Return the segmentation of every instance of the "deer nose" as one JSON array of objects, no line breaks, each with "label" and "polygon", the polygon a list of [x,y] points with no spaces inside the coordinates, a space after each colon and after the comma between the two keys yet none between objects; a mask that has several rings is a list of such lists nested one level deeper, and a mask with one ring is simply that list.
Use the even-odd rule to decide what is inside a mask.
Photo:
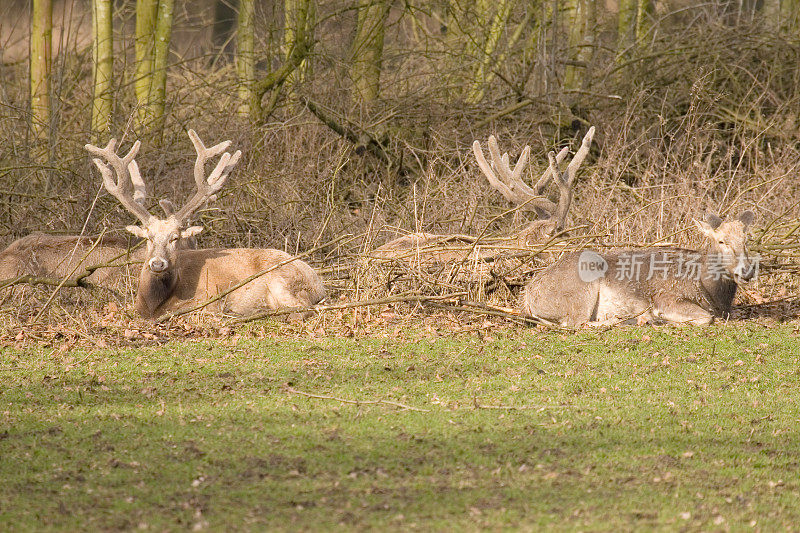
[{"label": "deer nose", "polygon": [[155,273],[159,273],[165,271],[169,265],[167,260],[163,258],[159,257],[154,257],[149,260],[148,265],[150,270]]},{"label": "deer nose", "polygon": [[734,275],[737,280],[748,281],[754,277],[755,271],[755,266],[750,263],[744,263],[740,262],[734,270]]}]

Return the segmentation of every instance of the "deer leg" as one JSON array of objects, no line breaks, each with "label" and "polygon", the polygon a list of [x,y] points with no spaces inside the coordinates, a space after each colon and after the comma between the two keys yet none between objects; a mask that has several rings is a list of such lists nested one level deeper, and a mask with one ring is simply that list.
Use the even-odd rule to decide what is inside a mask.
[{"label": "deer leg", "polygon": [[708,325],[713,322],[714,317],[710,312],[694,302],[684,300],[661,302],[655,304],[654,314],[657,318],[670,323],[698,325]]}]

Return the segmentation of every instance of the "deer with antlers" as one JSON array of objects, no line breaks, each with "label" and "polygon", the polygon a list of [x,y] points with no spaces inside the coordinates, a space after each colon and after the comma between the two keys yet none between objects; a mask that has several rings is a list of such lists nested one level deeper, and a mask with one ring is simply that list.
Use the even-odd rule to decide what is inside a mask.
[{"label": "deer with antlers", "polygon": [[[30,282],[54,285],[64,281],[66,286],[78,285],[84,287],[97,286],[115,291],[127,291],[131,284],[131,272],[145,257],[146,250],[141,240],[117,235],[53,235],[35,233],[17,239],[0,253],[0,288],[14,285],[19,282]],[[136,203],[143,204],[146,196],[146,188],[134,161],[131,161],[131,181],[127,185]],[[194,238],[181,239],[177,244],[177,249],[192,249],[196,247]],[[167,216],[174,210],[173,203],[162,199],[161,204]]]},{"label": "deer with antlers", "polygon": [[595,325],[611,325],[628,322],[662,322],[678,324],[705,325],[729,316],[738,284],[750,280],[757,274],[758,260],[750,256],[747,245],[748,230],[755,217],[753,211],[745,211],[736,218],[724,220],[709,212],[703,221],[694,220],[695,225],[707,239],[705,249],[700,251],[670,247],[621,250],[602,254],[589,250],[567,254],[554,264],[532,278],[526,285],[522,299],[522,315],[566,326]]},{"label": "deer with antlers", "polygon": [[[126,226],[127,231],[146,240],[147,246],[143,267],[140,274],[135,306],[137,311],[146,318],[154,318],[166,313],[187,309],[210,300],[216,300],[204,308],[215,313],[251,314],[257,311],[310,306],[325,298],[325,290],[317,273],[306,263],[277,249],[216,249],[180,250],[181,243],[199,234],[204,229],[200,226],[187,226],[191,216],[207,201],[213,198],[222,188],[242,155],[238,149],[233,155],[226,151],[232,141],[226,141],[207,148],[195,132],[189,129],[188,134],[198,155],[193,169],[197,191],[182,208],[178,209],[163,200],[159,202],[167,215],[164,219],[152,216],[130,193],[131,184],[143,183],[135,159],[141,144],[137,141],[124,157],[116,153],[116,139],[111,139],[104,149],[88,144],[84,147],[95,157],[93,161],[102,175],[104,188],[141,222],[141,226]],[[211,173],[206,177],[205,164],[217,155],[221,156]]]},{"label": "deer with antlers", "polygon": [[[478,165],[492,187],[522,211],[533,211],[539,218],[514,234],[519,248],[526,248],[543,243],[563,232],[566,227],[568,213],[572,202],[574,185],[578,170],[588,154],[595,130],[592,126],[584,137],[580,147],[564,172],[559,171],[559,166],[567,156],[570,148],[564,147],[558,154],[548,153],[549,166],[532,188],[524,183],[522,177],[527,165],[530,153],[530,146],[525,147],[516,165],[511,169],[508,153],[500,154],[496,138],[491,135],[488,141],[491,164],[486,160],[479,140],[473,142],[473,151]],[[449,264],[464,264],[471,268],[502,255],[507,248],[494,246],[488,242],[480,246],[477,238],[463,235],[442,235],[427,233],[413,233],[392,240],[370,252],[362,261],[359,270],[363,272],[373,272],[372,266],[376,264],[420,269],[437,272]],[[542,195],[551,180],[556,182],[560,193],[557,204]],[[482,268],[482,276],[489,274],[489,268]]]}]

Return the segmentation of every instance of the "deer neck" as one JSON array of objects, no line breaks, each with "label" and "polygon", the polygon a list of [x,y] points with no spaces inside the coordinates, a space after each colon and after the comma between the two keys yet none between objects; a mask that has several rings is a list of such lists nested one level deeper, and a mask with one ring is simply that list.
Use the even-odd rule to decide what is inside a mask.
[{"label": "deer neck", "polygon": [[722,276],[711,270],[709,266],[709,261],[713,258],[716,251],[713,247],[706,247],[700,280],[700,286],[704,296],[715,314],[722,316],[727,315],[730,311],[738,287],[736,283],[726,271]]},{"label": "deer neck", "polygon": [[148,269],[146,262],[140,274],[135,306],[137,311],[145,318],[152,318],[160,314],[161,306],[174,294],[179,278],[179,269],[174,266],[165,272],[156,274]]}]

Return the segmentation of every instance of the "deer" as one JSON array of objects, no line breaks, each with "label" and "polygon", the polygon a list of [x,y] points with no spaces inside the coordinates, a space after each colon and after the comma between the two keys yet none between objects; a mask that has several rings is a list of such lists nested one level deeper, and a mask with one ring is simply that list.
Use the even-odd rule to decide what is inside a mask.
[{"label": "deer", "polygon": [[[564,231],[573,196],[574,185],[577,172],[588,154],[596,129],[592,126],[588,130],[581,143],[580,147],[564,173],[557,169],[569,152],[569,147],[564,147],[556,154],[552,152],[548,153],[549,166],[532,188],[522,181],[522,175],[527,165],[530,154],[530,146],[525,146],[514,168],[510,166],[508,153],[500,154],[496,137],[492,134],[488,140],[489,153],[492,159],[491,165],[487,162],[480,141],[474,140],[472,147],[477,164],[491,186],[510,202],[522,210],[535,212],[538,218],[517,234],[521,244],[529,246],[546,240]],[[394,251],[401,251],[436,243],[456,241],[463,243],[472,243],[475,239],[468,236],[455,236],[424,233],[413,233],[390,241],[372,252],[378,256],[383,256]],[[557,204],[542,195],[551,180],[555,181],[559,190],[559,198]]]},{"label": "deer", "polygon": [[[588,154],[596,129],[591,126],[583,138],[580,146],[564,172],[559,171],[559,167],[569,152],[569,147],[562,148],[558,153],[550,152],[548,156],[549,165],[533,187],[523,183],[522,176],[529,162],[530,146],[525,146],[515,166],[511,167],[508,153],[501,154],[497,140],[493,135],[489,137],[488,144],[491,164],[487,161],[479,140],[473,141],[472,148],[478,166],[492,187],[520,210],[534,212],[538,218],[514,234],[519,248],[527,249],[538,244],[543,244],[564,233],[571,204],[577,172]],[[482,269],[478,277],[482,278],[491,275],[484,262],[502,254],[506,248],[494,247],[489,243],[478,246],[480,239],[466,235],[443,235],[428,233],[412,233],[394,239],[371,251],[360,265],[361,272],[370,272],[369,263],[387,263],[439,271],[453,263],[471,262],[473,270],[476,265]],[[551,181],[555,181],[559,191],[559,200],[555,203],[542,195]]]},{"label": "deer", "polygon": [[602,254],[588,250],[568,254],[530,280],[524,289],[521,308],[523,316],[569,327],[586,325],[601,326],[635,322],[708,325],[718,318],[729,318],[738,285],[753,278],[757,274],[758,261],[751,258],[747,246],[748,229],[756,216],[749,210],[730,220],[724,220],[712,213],[707,213],[704,220],[693,219],[696,227],[706,238],[705,248],[700,251],[677,248],[654,248],[621,250]]},{"label": "deer", "polygon": [[[104,186],[141,224],[125,226],[127,231],[147,242],[135,300],[135,309],[143,318],[154,319],[168,313],[189,309],[214,299],[205,309],[214,314],[250,315],[258,311],[288,308],[307,308],[321,301],[327,293],[316,271],[305,262],[277,249],[226,248],[212,249],[180,249],[180,243],[203,232],[203,226],[188,226],[191,217],[205,202],[213,200],[226,183],[229,175],[241,158],[241,150],[231,154],[226,151],[231,144],[229,140],[207,148],[193,129],[187,132],[197,154],[194,166],[195,194],[179,209],[160,201],[167,214],[165,218],[157,218],[135,200],[125,186],[139,172],[135,160],[141,144],[137,141],[124,157],[116,153],[116,139],[112,138],[105,147],[85,145],[102,177]],[[220,156],[215,168],[206,177],[205,168],[208,160]]]},{"label": "deer", "polygon": [[[97,286],[113,290],[120,290],[127,287],[129,266],[144,260],[145,250],[141,240],[117,235],[52,235],[41,233],[34,233],[15,240],[0,253],[0,287],[9,286],[28,277],[49,284],[57,284],[65,279],[83,287]],[[146,188],[136,164],[132,161],[130,186],[135,202],[143,204],[146,197]],[[189,249],[196,247],[195,239],[180,240],[177,247]],[[169,200],[161,200],[161,205],[167,214],[176,208]]]},{"label": "deer", "polygon": [[143,259],[144,248],[135,248],[136,240],[114,235],[90,236],[68,235],[63,236],[34,233],[16,240],[0,253],[0,287],[9,286],[29,278],[47,281],[55,285],[62,280],[70,280],[81,286],[99,286],[118,290],[124,282],[126,270],[129,264]]}]

